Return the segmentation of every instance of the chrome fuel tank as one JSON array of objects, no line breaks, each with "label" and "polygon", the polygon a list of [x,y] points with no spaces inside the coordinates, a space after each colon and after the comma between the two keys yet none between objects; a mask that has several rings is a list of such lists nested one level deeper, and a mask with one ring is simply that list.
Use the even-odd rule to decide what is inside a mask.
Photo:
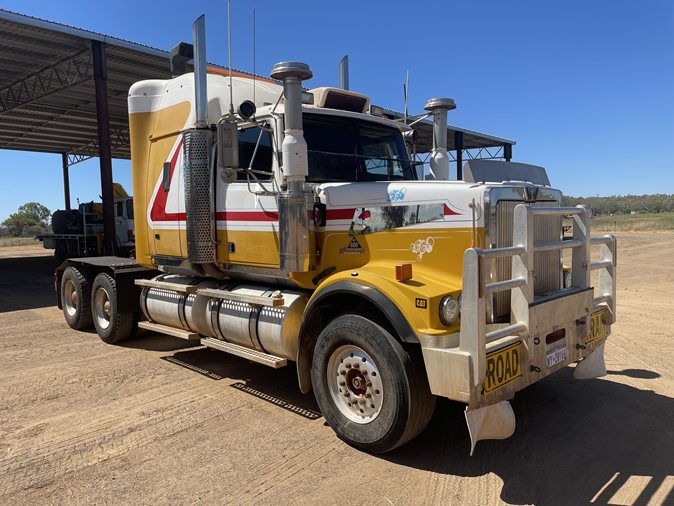
[{"label": "chrome fuel tank", "polygon": [[[194,332],[206,337],[213,337],[242,346],[292,360],[297,356],[297,342],[302,314],[309,298],[303,291],[281,290],[284,302],[282,306],[266,306],[222,298],[216,298],[193,293],[187,293],[161,288],[143,288],[140,303],[143,314],[149,321]],[[215,288],[239,295],[269,297],[278,291],[276,287],[246,284],[231,282],[225,284],[212,280],[175,275],[164,275],[155,279],[182,286],[190,285],[196,288]]]}]

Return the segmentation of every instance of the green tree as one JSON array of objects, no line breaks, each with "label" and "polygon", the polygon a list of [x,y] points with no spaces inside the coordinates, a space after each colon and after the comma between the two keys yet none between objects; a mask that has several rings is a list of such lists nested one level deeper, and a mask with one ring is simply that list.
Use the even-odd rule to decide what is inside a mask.
[{"label": "green tree", "polygon": [[3,224],[7,229],[9,235],[16,237],[35,235],[40,232],[47,230],[49,225],[51,214],[50,210],[46,207],[36,202],[29,202],[19,207],[17,212],[12,214],[5,220]]}]

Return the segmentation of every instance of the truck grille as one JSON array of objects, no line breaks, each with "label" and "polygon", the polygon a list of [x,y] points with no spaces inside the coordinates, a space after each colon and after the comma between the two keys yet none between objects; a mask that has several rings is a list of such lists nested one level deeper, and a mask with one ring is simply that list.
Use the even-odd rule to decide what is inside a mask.
[{"label": "truck grille", "polygon": [[[534,294],[539,295],[560,289],[560,267],[561,261],[560,250],[535,253],[534,262],[535,279],[534,288]],[[520,201],[499,200],[496,205],[496,235],[495,240],[497,248],[513,246],[513,214],[516,205],[524,202]],[[534,230],[535,244],[560,241],[562,228],[561,217],[551,216],[539,216],[534,219]],[[510,290],[494,294],[494,318],[496,319],[510,316]],[[512,274],[512,261],[510,257],[496,259],[493,275],[496,281],[510,279]],[[557,202],[543,201],[528,204],[537,207],[559,206]]]}]

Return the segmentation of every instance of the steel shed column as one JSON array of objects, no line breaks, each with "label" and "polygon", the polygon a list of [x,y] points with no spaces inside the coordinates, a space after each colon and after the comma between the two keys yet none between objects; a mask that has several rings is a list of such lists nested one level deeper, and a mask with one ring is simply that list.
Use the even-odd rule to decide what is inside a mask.
[{"label": "steel shed column", "polygon": [[69,175],[68,158],[67,153],[61,153],[62,159],[63,182],[64,194],[65,209],[70,211],[71,207],[70,194],[69,179]]},{"label": "steel shed column", "polygon": [[92,47],[97,118],[99,152],[101,183],[101,190],[103,205],[104,229],[104,250],[107,255],[115,255],[115,230],[111,149],[109,121],[106,59],[105,44],[99,41],[92,40]]},{"label": "steel shed column", "polygon": [[506,162],[510,162],[512,158],[512,144],[504,144],[503,148],[504,152],[504,158]]},{"label": "steel shed column", "polygon": [[463,180],[462,170],[462,166],[463,162],[462,158],[463,150],[463,132],[459,131],[454,131],[454,145],[456,152],[456,160],[457,176],[457,180]]}]

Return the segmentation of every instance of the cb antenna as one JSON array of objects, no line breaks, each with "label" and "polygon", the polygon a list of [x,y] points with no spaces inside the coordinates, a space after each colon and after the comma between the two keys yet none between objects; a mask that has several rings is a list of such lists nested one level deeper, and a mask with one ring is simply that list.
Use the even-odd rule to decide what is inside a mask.
[{"label": "cb antenna", "polygon": [[234,114],[233,101],[232,71],[232,47],[231,24],[231,0],[227,0],[227,12],[228,46],[228,57],[230,98],[230,114],[233,115]]},{"label": "cb antenna", "polygon": [[255,7],[253,7],[253,103],[255,103]]},{"label": "cb antenna", "polygon": [[408,112],[408,103],[409,81],[409,70],[407,70],[406,73],[406,80],[404,86],[404,123],[407,124]]}]

